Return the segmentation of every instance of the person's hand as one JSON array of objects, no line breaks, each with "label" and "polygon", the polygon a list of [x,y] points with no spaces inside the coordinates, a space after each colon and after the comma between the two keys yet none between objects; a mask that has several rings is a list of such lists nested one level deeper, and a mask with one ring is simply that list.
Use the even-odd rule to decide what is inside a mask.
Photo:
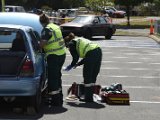
[{"label": "person's hand", "polygon": [[73,68],[73,69],[78,68],[76,67],[81,65],[79,65],[79,61]]},{"label": "person's hand", "polygon": [[76,67],[80,65],[76,64],[77,65],[73,66],[73,70],[74,69],[78,68]]},{"label": "person's hand", "polygon": [[73,67],[70,65],[69,65],[62,70],[66,71],[70,71]]}]

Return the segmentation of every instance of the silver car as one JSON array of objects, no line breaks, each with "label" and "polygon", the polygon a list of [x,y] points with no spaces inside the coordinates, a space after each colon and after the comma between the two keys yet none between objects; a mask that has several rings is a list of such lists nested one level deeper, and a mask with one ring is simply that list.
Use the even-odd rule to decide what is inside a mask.
[{"label": "silver car", "polygon": [[38,35],[42,34],[41,33],[42,28],[43,28],[39,21],[39,16],[35,14],[29,13],[12,12],[1,12],[0,15],[0,24],[11,24],[22,25],[29,26],[33,28],[34,28],[34,30],[38,32]]}]

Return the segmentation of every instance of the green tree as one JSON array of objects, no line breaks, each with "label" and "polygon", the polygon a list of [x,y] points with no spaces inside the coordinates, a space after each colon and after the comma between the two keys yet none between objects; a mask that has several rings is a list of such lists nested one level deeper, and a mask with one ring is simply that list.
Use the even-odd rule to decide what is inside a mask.
[{"label": "green tree", "polygon": [[127,23],[128,26],[130,26],[130,9],[133,8],[133,7],[138,5],[144,2],[153,2],[153,0],[114,0],[115,5],[122,5],[126,7],[127,19],[128,22]]},{"label": "green tree", "polygon": [[113,0],[85,0],[85,5],[91,9],[97,12],[101,11],[104,7],[105,6],[113,6],[114,2],[113,4]]},{"label": "green tree", "polygon": [[153,3],[155,8],[154,9],[158,12],[159,12],[158,14],[160,15],[160,4],[160,0],[154,0]]},{"label": "green tree", "polygon": [[84,1],[86,0],[63,0],[63,4],[64,8],[76,8],[84,5]]}]

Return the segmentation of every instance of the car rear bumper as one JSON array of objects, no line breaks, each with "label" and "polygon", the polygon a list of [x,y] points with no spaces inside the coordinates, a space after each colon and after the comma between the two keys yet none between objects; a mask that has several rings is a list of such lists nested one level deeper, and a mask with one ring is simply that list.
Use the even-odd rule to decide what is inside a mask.
[{"label": "car rear bumper", "polygon": [[64,37],[68,35],[70,34],[68,33],[72,33],[71,32],[75,34],[77,36],[83,36],[83,31],[79,30],[72,30],[74,31],[70,30],[64,30],[62,31],[63,37]]},{"label": "car rear bumper", "polygon": [[36,77],[32,78],[22,78],[20,79],[16,78],[10,79],[12,78],[8,79],[0,78],[0,96],[30,96],[35,95],[37,90],[39,86],[40,77]]}]

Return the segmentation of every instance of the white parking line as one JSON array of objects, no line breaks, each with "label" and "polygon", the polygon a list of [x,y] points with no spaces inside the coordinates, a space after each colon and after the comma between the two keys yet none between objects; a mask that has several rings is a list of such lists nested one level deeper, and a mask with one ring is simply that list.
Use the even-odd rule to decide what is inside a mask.
[{"label": "white parking line", "polygon": [[[160,104],[160,101],[142,101],[134,100],[130,100],[130,103],[138,103],[151,104]],[[132,88],[136,89],[134,88],[138,89],[136,88],[145,89],[143,88],[152,89],[160,89],[160,87],[144,86],[126,86],[123,88]],[[64,87],[69,87],[72,85],[66,84],[61,85]],[[101,87],[105,87],[107,86],[103,86]]]},{"label": "white parking line", "polygon": [[[151,79],[152,77],[152,79],[156,78],[160,78],[160,76],[134,76],[120,75],[102,75],[101,73],[97,76],[107,76],[109,78],[140,78]],[[74,77],[78,76],[76,77],[82,77],[82,75],[80,74],[71,75],[73,74],[63,74],[63,76],[76,76]]]},{"label": "white parking line", "polygon": [[113,57],[111,58],[114,58],[118,59],[116,58],[120,59],[124,59],[125,57],[125,59],[130,57],[118,56]]},{"label": "white parking line", "polygon": [[153,104],[160,104],[160,102],[154,101],[129,101],[132,103],[140,103]]},{"label": "white parking line", "polygon": [[111,69],[116,70],[117,69],[118,70],[122,68],[114,67],[103,67],[100,69]]},{"label": "white parking line", "polygon": [[127,62],[125,63],[134,64],[141,64],[143,62],[137,62],[133,61],[135,62]]},{"label": "white parking line", "polygon": [[151,64],[156,65],[160,65],[160,63],[148,63]]},{"label": "white parking line", "polygon": [[150,70],[152,69],[146,68],[132,68],[129,70]]},{"label": "white parking line", "polygon": [[[132,89],[160,89],[160,87],[158,86],[154,87],[156,86],[124,86],[122,87],[129,89],[127,88]],[[61,86],[66,87],[68,87],[72,85],[70,84],[64,84]],[[109,85],[102,85],[102,87],[107,87]]]},{"label": "white parking line", "polygon": [[[143,64],[144,62],[137,61],[133,61],[129,62],[126,61],[122,62],[121,60],[121,63],[132,64]],[[102,63],[119,63],[119,61],[111,61],[103,60]],[[148,63],[148,64],[155,65],[160,65],[160,63],[159,62],[155,62],[155,64],[153,61],[152,63]]]}]

